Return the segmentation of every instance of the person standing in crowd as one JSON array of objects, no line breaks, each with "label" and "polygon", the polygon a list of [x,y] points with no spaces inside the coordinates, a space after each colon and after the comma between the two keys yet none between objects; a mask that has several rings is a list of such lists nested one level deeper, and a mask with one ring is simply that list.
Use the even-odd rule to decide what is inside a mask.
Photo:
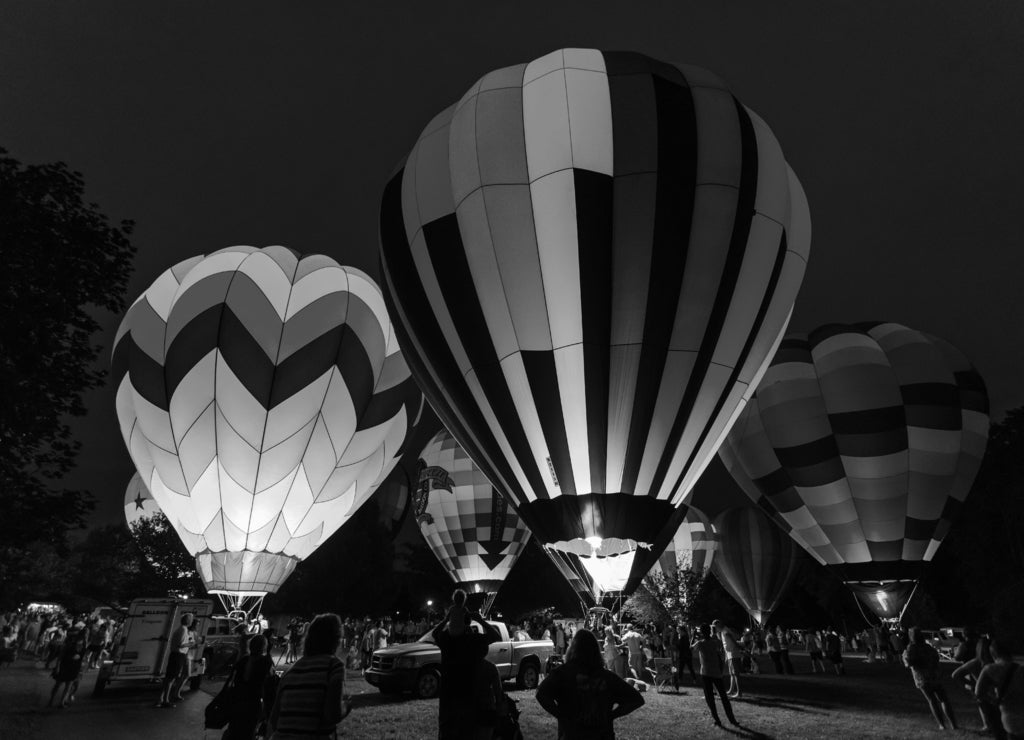
[{"label": "person standing in crowd", "polygon": [[248,654],[237,661],[227,680],[233,683],[233,700],[229,710],[230,714],[228,726],[221,740],[250,740],[254,738],[257,725],[266,716],[265,708],[272,703],[274,696],[270,680],[274,666],[272,658],[268,655],[268,640],[263,634],[250,637]]},{"label": "person standing in crowd", "polygon": [[92,669],[96,668],[99,661],[108,641],[108,626],[106,622],[94,624],[89,637],[88,656],[89,654],[88,668]]},{"label": "person standing in crowd", "polygon": [[555,652],[558,655],[564,655],[567,645],[567,641],[565,628],[561,622],[557,623],[556,622],[554,642]]},{"label": "person standing in crowd", "polygon": [[619,671],[618,665],[621,643],[616,635],[613,627],[609,625],[604,628],[604,641],[603,654],[606,668],[614,672],[621,677],[625,677]]},{"label": "person standing in crowd", "polygon": [[173,707],[173,702],[182,700],[181,689],[187,675],[187,654],[194,645],[194,641],[190,629],[194,618],[191,613],[186,613],[181,618],[180,625],[172,632],[167,649],[168,653],[167,665],[160,700],[157,706],[163,708]]},{"label": "person standing in crowd", "polygon": [[878,625],[874,628],[875,638],[875,642],[878,660],[883,660],[888,663],[892,662],[893,658],[889,635],[888,627],[883,623]]},{"label": "person standing in crowd", "polygon": [[69,703],[74,701],[81,675],[83,662],[86,651],[85,624],[80,622],[70,631],[65,639],[57,664],[52,673],[54,684],[47,706],[52,706],[60,687],[64,686],[60,702],[60,708],[67,707]]},{"label": "person standing in crowd", "polygon": [[917,627],[911,629],[911,642],[902,655],[903,663],[911,669],[915,685],[925,697],[940,730],[946,730],[946,720],[952,729],[958,729],[953,707],[939,678],[939,656],[936,650],[926,642],[923,632]]},{"label": "person standing in crowd", "polygon": [[767,651],[775,669],[776,674],[783,674],[783,668],[777,634],[768,629],[765,639],[766,639]]},{"label": "person standing in crowd", "polygon": [[15,660],[17,649],[17,642],[12,626],[8,624],[4,624],[2,628],[2,636],[0,636],[0,669],[5,665],[10,665]]},{"label": "person standing in crowd", "polygon": [[472,736],[473,740],[492,740],[500,718],[506,711],[506,700],[501,678],[496,666],[487,659],[489,647],[484,641],[475,641],[476,653],[476,662],[474,684],[476,690],[474,699],[475,711],[475,731]]},{"label": "person standing in crowd", "polygon": [[555,669],[539,686],[535,698],[542,708],[558,720],[558,740],[614,740],[614,720],[634,711],[645,704],[642,694],[604,666],[598,640],[590,630],[582,629],[577,631],[567,651],[565,664]]},{"label": "person standing in crowd", "polygon": [[28,653],[28,657],[35,657],[35,648],[41,632],[41,624],[38,615],[33,615],[25,627],[21,636],[21,649],[22,657],[25,657],[25,653]]},{"label": "person standing in crowd", "polygon": [[693,646],[697,652],[700,674],[706,702],[716,726],[721,726],[715,702],[714,693],[717,689],[724,711],[729,722],[735,726],[739,724],[735,718],[723,676],[726,661],[722,641],[716,636],[712,636],[712,629],[707,625],[701,625],[697,631],[697,639]]},{"label": "person standing in crowd", "polygon": [[625,632],[622,636],[622,642],[628,647],[628,659],[629,669],[633,672],[634,678],[640,678],[644,664],[644,656],[642,650],[642,635],[634,629],[632,624],[625,625]]},{"label": "person standing in crowd", "polygon": [[805,648],[808,652],[811,663],[812,673],[825,672],[825,667],[823,661],[823,647],[820,633],[809,631],[805,633]]},{"label": "person standing in crowd", "polygon": [[741,694],[738,673],[738,667],[736,663],[739,656],[739,648],[735,634],[732,629],[722,624],[721,620],[714,620],[712,627],[717,637],[721,640],[725,658],[725,667],[729,680],[728,696],[732,698],[739,698]]},{"label": "person standing in crowd", "polygon": [[790,640],[788,631],[778,627],[777,632],[781,663],[785,674],[790,675],[794,674],[793,666],[789,656]]},{"label": "person standing in crowd", "polygon": [[340,617],[333,613],[325,613],[315,617],[305,630],[302,656],[281,679],[268,720],[268,729],[275,740],[326,740],[335,736],[337,725],[349,714],[350,706],[344,695],[345,667],[335,654],[341,643],[342,629]]},{"label": "person standing in crowd", "polygon": [[1024,740],[1024,668],[1015,662],[1013,653],[1007,642],[1002,639],[992,639],[990,646],[993,662],[981,669],[975,691],[976,699],[993,707],[992,714],[998,713],[1001,723],[1001,728],[1008,740]]},{"label": "person standing in crowd", "polygon": [[824,644],[826,656],[833,665],[837,675],[845,675],[845,670],[842,653],[842,645],[838,635],[833,628],[829,628],[824,637]]},{"label": "person standing in crowd", "polygon": [[296,660],[298,656],[299,648],[298,621],[297,617],[293,617],[289,622],[286,630],[287,642],[287,646],[284,658],[285,662],[290,664]]},{"label": "person standing in crowd", "polygon": [[376,648],[376,637],[375,630],[369,622],[364,622],[363,633],[360,641],[361,657],[361,667],[364,669],[370,666],[373,652]]},{"label": "person standing in crowd", "polygon": [[678,692],[684,668],[688,669],[691,678],[695,687],[699,683],[694,669],[692,648],[691,643],[691,636],[687,627],[684,623],[680,622],[677,628],[675,642],[676,654],[675,652],[676,666],[676,670],[674,676],[674,683],[676,691]]},{"label": "person standing in crowd", "polygon": [[[470,619],[481,627],[481,633],[476,633],[464,621],[466,612],[452,609],[430,633],[433,641],[441,651],[441,675],[438,712],[439,740],[462,740],[473,737],[477,726],[475,682],[480,649],[500,640],[500,631],[485,621],[479,613],[469,614]],[[453,612],[463,622],[461,626],[450,624]]]},{"label": "person standing in crowd", "polygon": [[[974,658],[965,662],[953,671],[951,678],[956,682],[960,683],[974,696],[978,679],[983,668],[994,662],[990,650],[990,640],[984,637],[976,640],[976,653]],[[998,709],[988,702],[978,701],[978,707],[982,722],[982,732],[990,732],[1000,740],[1006,736],[1002,731],[1000,715]]]},{"label": "person standing in crowd", "polygon": [[374,633],[375,637],[375,642],[374,649],[382,649],[388,647],[389,634],[387,629],[383,620],[378,620],[376,628]]}]

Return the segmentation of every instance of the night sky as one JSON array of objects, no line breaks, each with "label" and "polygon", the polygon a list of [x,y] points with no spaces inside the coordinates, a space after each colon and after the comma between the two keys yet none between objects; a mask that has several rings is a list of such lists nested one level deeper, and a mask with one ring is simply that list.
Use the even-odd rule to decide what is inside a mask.
[{"label": "night sky", "polygon": [[[948,339],[972,359],[988,383],[994,419],[1023,402],[1024,332],[1018,287],[1024,268],[1019,215],[1024,198],[1024,5],[1018,2],[758,2],[542,3],[343,2],[265,3],[0,2],[0,146],[28,164],[62,160],[86,175],[87,195],[113,219],[134,218],[137,256],[131,301],[162,271],[185,257],[236,244],[283,244],[302,252],[320,252],[377,276],[377,211],[381,188],[430,118],[458,98],[483,73],[568,46],[635,50],[663,60],[705,66],[729,82],[735,94],[769,123],[808,193],[814,229],[811,258],[791,329],[807,330],[832,321],[894,320]],[[132,466],[118,430],[112,386],[87,397],[89,416],[74,426],[84,444],[78,469],[67,484],[91,489],[99,499],[95,522],[117,521]],[[107,358],[119,317],[105,316],[99,341]]]}]

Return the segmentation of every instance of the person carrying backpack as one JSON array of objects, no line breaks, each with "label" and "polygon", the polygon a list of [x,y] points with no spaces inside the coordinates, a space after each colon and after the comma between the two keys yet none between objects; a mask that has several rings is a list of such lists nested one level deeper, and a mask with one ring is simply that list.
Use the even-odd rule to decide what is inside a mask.
[{"label": "person carrying backpack", "polygon": [[589,630],[581,629],[575,635],[567,651],[565,664],[548,675],[538,688],[536,694],[537,703],[558,720],[558,740],[615,740],[613,720],[631,713],[645,704],[644,699],[638,691],[613,672],[606,669],[596,637]]}]

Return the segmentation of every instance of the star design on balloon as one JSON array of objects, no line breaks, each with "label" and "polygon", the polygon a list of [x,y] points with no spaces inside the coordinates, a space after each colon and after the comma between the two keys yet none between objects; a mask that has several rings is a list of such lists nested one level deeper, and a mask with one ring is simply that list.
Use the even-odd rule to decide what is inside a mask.
[{"label": "star design on balloon", "polygon": [[144,510],[144,503],[145,499],[141,496],[140,492],[134,500],[136,506],[136,510]]}]

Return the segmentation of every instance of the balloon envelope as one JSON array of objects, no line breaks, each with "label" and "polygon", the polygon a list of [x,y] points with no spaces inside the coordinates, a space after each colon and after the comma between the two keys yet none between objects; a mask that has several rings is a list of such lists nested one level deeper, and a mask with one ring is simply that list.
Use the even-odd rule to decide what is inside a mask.
[{"label": "balloon envelope", "polygon": [[389,476],[381,483],[371,498],[378,506],[379,520],[393,538],[401,529],[407,517],[412,501],[409,478],[401,463],[394,468]]},{"label": "balloon envelope", "polygon": [[693,485],[756,383],[788,321],[809,253],[810,219],[805,196],[767,124],[736,100],[719,78],[697,67],[675,67],[638,54],[566,48],[527,63],[491,72],[427,125],[403,166],[385,188],[381,212],[381,263],[386,298],[411,369],[439,416],[495,485],[509,495],[539,541],[572,554],[583,547],[632,561],[628,581],[636,585],[647,571],[635,561],[637,552],[649,550]]},{"label": "balloon envelope", "polygon": [[777,606],[795,574],[798,565],[797,552],[790,538],[774,524],[758,509],[751,507],[727,509],[717,516],[713,523],[719,535],[719,546],[712,564],[712,571],[726,590],[737,600],[758,623],[763,625]]},{"label": "balloon envelope", "polygon": [[689,570],[704,577],[710,571],[719,542],[717,530],[707,517],[696,507],[689,505],[687,513],[668,546],[652,568],[651,573],[659,572],[674,579],[680,571]]},{"label": "balloon envelope", "polygon": [[414,500],[414,511],[419,528],[434,554],[455,583],[470,593],[496,594],[529,540],[530,532],[508,502],[490,483],[482,471],[448,432],[442,429],[426,446],[421,454],[421,465]]},{"label": "balloon envelope", "polygon": [[898,616],[925,564],[932,559],[968,493],[985,451],[989,423],[987,394],[982,379],[958,350],[942,340],[895,323],[824,326],[807,335],[787,335],[758,389],[720,450],[723,462],[746,493],[820,563],[832,567],[880,617]]},{"label": "balloon envelope", "polygon": [[140,475],[136,472],[130,480],[125,493],[124,505],[126,521],[130,528],[136,522],[147,519],[160,512],[160,508],[141,479]]},{"label": "balloon envelope", "polygon": [[296,565],[347,520],[395,465],[422,402],[400,353],[379,289],[367,275],[320,255],[303,257],[282,247],[233,247],[184,261],[162,274],[129,310],[118,331],[113,356],[118,414],[124,438],[142,479],[190,552],[196,554],[198,570],[210,591],[252,596],[275,591]]}]

